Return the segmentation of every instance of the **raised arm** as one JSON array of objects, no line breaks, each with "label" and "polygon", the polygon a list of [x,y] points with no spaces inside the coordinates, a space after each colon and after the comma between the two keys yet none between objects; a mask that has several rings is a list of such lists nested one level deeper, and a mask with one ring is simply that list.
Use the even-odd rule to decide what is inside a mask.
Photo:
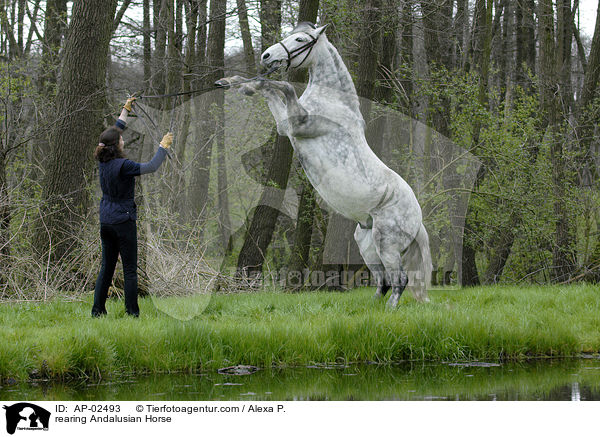
[{"label": "raised arm", "polygon": [[127,124],[127,120],[128,116],[132,109],[132,106],[133,102],[137,99],[134,97],[130,97],[126,102],[117,121],[115,125],[119,128],[123,130],[126,126]]},{"label": "raised arm", "polygon": [[173,134],[169,132],[163,138],[157,151],[152,159],[148,162],[140,164],[140,175],[151,173],[155,172],[160,167],[164,160],[168,150],[172,144],[173,140]]}]

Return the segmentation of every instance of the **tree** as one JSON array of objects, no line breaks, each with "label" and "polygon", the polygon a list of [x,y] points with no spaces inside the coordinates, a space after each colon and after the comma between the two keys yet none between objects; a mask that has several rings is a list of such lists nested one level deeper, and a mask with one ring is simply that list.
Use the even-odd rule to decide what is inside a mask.
[{"label": "tree", "polygon": [[534,12],[535,8],[534,0],[524,0],[520,1],[516,1],[516,43],[516,83],[525,89],[531,89],[531,84],[530,75],[535,72],[536,49],[535,26]]},{"label": "tree", "polygon": [[237,0],[237,4],[240,28],[243,44],[246,67],[248,74],[253,74],[256,70],[255,56],[252,41],[252,37],[250,32],[247,9],[245,0]]},{"label": "tree", "polygon": [[61,45],[61,42],[66,26],[67,0],[49,0],[46,2],[44,38],[42,49],[42,60],[39,75],[40,92],[47,95],[52,91],[48,88],[56,84],[56,73],[59,63],[58,56]]},{"label": "tree", "polygon": [[[198,220],[198,224],[202,229],[207,213],[207,208],[211,158],[213,149],[211,139],[213,128],[211,121],[207,116],[210,100],[208,95],[203,95],[194,102],[194,114],[196,121],[196,148],[193,152],[193,165],[187,192],[188,217],[193,220]],[[209,21],[207,15],[207,0],[198,3],[198,18],[197,41],[195,53],[194,74],[198,79],[194,82],[194,86],[202,88],[209,84],[209,70],[206,66],[207,62],[207,25]],[[218,6],[211,1],[209,14],[212,18],[217,12],[212,10]],[[212,28],[214,22],[210,20]]]},{"label": "tree", "polygon": [[151,60],[152,58],[151,37],[150,18],[150,0],[143,0],[143,60],[144,82],[144,87],[146,90],[150,89],[151,82],[152,68]]},{"label": "tree", "polygon": [[[237,270],[240,275],[255,278],[261,275],[265,254],[271,242],[279,214],[277,205],[281,205],[283,198],[283,191],[287,186],[293,154],[292,146],[287,137],[278,136],[274,130],[274,150],[267,168],[266,190],[264,189],[259,202],[252,215],[248,229],[245,235],[244,242],[238,257]],[[261,15],[266,21],[261,21],[262,27],[262,50],[275,43],[281,23],[281,13],[272,9],[267,15],[266,11],[271,4],[272,7],[273,0],[264,0],[261,4]],[[318,0],[301,0],[298,21],[315,21],[319,4]],[[305,74],[302,70],[289,73],[289,81],[293,83],[304,82]],[[269,186],[274,186],[282,190],[270,190]],[[275,4],[281,5],[280,0],[275,0]]]},{"label": "tree", "polygon": [[[596,154],[592,149],[592,145],[594,137],[594,129],[597,124],[597,111],[591,106],[594,99],[598,94],[598,87],[600,83],[600,0],[598,3],[596,20],[594,34],[585,72],[584,80],[581,92],[581,97],[578,103],[578,122],[576,136],[580,142],[580,152],[585,158],[582,167],[588,170],[589,174],[597,174],[597,172],[593,172],[595,165],[594,158]],[[592,270],[586,279],[596,282],[600,282],[600,270],[598,266],[600,263],[600,239],[598,239],[589,262],[587,268]]]},{"label": "tree", "polygon": [[92,151],[101,130],[105,105],[105,82],[110,38],[112,33],[112,26],[117,4],[117,0],[99,0],[95,1],[75,0],[68,35],[65,44],[61,71],[56,100],[56,113],[60,117],[51,132],[51,150],[43,183],[43,196],[42,223],[38,224],[36,248],[43,254],[50,252],[52,261],[60,260],[76,247],[78,234],[82,220],[89,205],[87,187],[92,165]]},{"label": "tree", "polygon": [[172,5],[173,0],[154,0],[154,22],[156,35],[155,42],[155,47],[153,59],[154,63],[153,80],[152,87],[154,92],[158,94],[164,94],[167,85],[166,81],[165,66],[167,46],[167,34],[169,14],[169,9]]},{"label": "tree", "polygon": [[[215,145],[217,156],[217,203],[219,214],[219,230],[221,237],[221,243],[227,255],[231,250],[231,223],[229,215],[229,203],[227,189],[227,178],[225,156],[225,145],[224,122],[225,118],[224,109],[224,92],[213,93],[214,101],[211,110],[213,119],[215,138]],[[211,21],[208,50],[208,59],[211,69],[208,79],[209,84],[224,76],[224,64],[226,0],[211,0]]]},{"label": "tree", "polygon": [[[482,108],[486,108],[488,104],[487,92],[492,38],[492,14],[493,0],[476,0],[475,22],[473,26],[472,49],[472,63],[478,67],[479,81],[478,103]],[[473,241],[473,230],[471,209],[467,206],[463,235],[462,267],[461,286],[472,286],[479,285],[480,281],[475,260],[476,250]],[[473,131],[472,143],[476,148],[479,144],[482,125],[479,120],[475,120]],[[479,186],[485,176],[487,163],[483,162],[479,169],[475,181],[475,190]]]},{"label": "tree", "polygon": [[555,40],[554,9],[551,0],[540,0],[539,7],[539,27],[540,49],[539,57],[540,69],[539,78],[540,108],[543,120],[542,128],[546,130],[546,137],[550,144],[550,153],[552,168],[553,196],[555,223],[555,240],[553,246],[553,266],[552,277],[556,280],[566,280],[574,270],[574,238],[566,203],[566,187],[568,183],[560,125],[562,121],[561,97],[563,97],[561,88],[568,85],[562,82],[571,75],[564,70],[569,68],[565,64],[570,62],[570,52],[572,32],[565,21],[571,22],[571,18],[565,10],[567,6],[563,2],[559,3],[557,35],[558,45]]}]

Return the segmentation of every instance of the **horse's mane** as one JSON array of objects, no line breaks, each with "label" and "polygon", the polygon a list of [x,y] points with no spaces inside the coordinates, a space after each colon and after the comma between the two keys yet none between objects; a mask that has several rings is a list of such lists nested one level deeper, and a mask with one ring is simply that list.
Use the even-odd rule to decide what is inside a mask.
[{"label": "horse's mane", "polygon": [[351,76],[341,56],[333,44],[331,44],[325,35],[321,35],[325,40],[326,47],[332,59],[336,69],[338,72],[338,78],[340,87],[340,91],[347,95],[350,101],[351,106],[360,116],[360,106],[356,90]]},{"label": "horse's mane", "polygon": [[303,31],[312,30],[316,29],[316,25],[314,23],[306,21],[302,21],[304,22],[299,22],[293,29],[291,33],[292,34]]},{"label": "horse's mane", "polygon": [[[358,116],[362,118],[360,110],[360,106],[353,80],[342,58],[336,48],[329,41],[325,33],[322,33],[319,38],[324,45],[333,63],[335,70],[338,73],[337,82],[334,87],[344,94],[345,99],[350,107]],[[298,23],[294,28],[291,33],[292,34],[299,32],[309,32],[316,29],[318,27],[311,22],[304,21]]]}]

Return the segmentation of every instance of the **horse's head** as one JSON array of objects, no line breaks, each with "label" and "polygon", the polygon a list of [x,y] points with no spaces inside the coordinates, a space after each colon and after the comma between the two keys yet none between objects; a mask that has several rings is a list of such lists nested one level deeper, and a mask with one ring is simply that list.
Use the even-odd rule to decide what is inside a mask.
[{"label": "horse's head", "polygon": [[261,56],[261,64],[270,70],[278,67],[282,64],[286,64],[288,68],[308,67],[312,61],[312,57],[314,53],[313,48],[318,43],[319,39],[328,25],[317,27],[313,24],[308,22],[301,22],[296,26],[288,37],[265,50]]}]

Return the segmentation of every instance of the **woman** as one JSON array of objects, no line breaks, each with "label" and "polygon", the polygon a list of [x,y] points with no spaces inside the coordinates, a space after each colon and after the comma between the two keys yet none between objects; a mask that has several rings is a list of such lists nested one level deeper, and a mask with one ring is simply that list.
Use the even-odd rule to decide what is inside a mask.
[{"label": "woman", "polygon": [[121,133],[126,126],[127,118],[135,98],[129,98],[124,106],[115,126],[107,129],[100,135],[100,142],[94,154],[99,163],[100,182],[103,195],[100,204],[100,231],[102,247],[102,263],[100,272],[96,282],[92,316],[98,317],[106,314],[105,304],[119,254],[123,263],[125,304],[126,313],[135,317],[139,317],[139,309],[137,299],[137,254],[136,205],[134,201],[135,176],[155,172],[163,162],[173,140],[173,133],[167,133],[163,138],[157,151],[152,160],[146,163],[138,163],[125,158],[123,139]]}]

